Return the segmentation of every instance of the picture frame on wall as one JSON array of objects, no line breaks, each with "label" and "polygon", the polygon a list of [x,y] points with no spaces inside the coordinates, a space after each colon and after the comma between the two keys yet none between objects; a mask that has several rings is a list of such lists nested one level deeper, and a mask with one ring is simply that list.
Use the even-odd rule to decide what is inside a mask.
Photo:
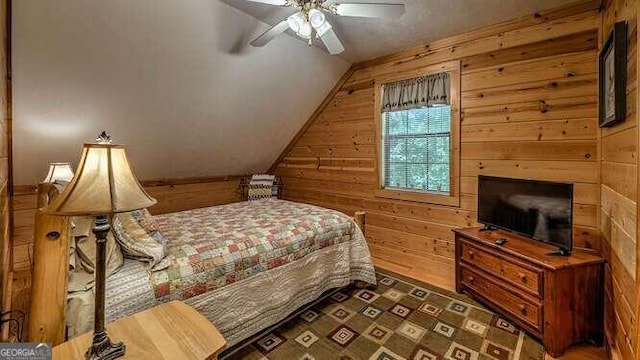
[{"label": "picture frame on wall", "polygon": [[606,42],[599,55],[599,127],[608,127],[625,120],[626,114],[626,87],[627,65],[627,24],[624,20],[615,24]]}]

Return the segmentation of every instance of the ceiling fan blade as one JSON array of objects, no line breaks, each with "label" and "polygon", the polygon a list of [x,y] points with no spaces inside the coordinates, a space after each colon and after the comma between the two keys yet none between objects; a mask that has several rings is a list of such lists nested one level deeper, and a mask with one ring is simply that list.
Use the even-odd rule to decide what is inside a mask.
[{"label": "ceiling fan blade", "polygon": [[248,0],[248,1],[261,3],[271,5],[279,6],[283,6],[287,4],[287,1],[285,0]]},{"label": "ceiling fan blade", "polygon": [[265,45],[279,35],[287,30],[289,26],[286,20],[284,20],[271,28],[255,39],[249,43],[255,47],[261,47]]},{"label": "ceiling fan blade", "polygon": [[342,16],[378,18],[399,18],[404,14],[405,10],[404,4],[363,3],[340,3],[335,5],[336,13]]},{"label": "ceiling fan blade", "polygon": [[332,28],[327,29],[320,37],[323,43],[331,55],[336,55],[341,53],[345,50],[343,45],[337,36]]}]

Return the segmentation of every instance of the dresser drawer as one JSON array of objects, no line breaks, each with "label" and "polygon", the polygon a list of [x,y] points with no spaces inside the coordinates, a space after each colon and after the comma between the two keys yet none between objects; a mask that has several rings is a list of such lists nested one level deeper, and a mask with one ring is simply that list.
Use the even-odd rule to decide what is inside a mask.
[{"label": "dresser drawer", "polygon": [[462,259],[471,264],[500,278],[508,280],[537,297],[541,298],[541,288],[543,272],[532,268],[526,267],[526,265],[510,261],[504,258],[493,255],[476,247],[463,242],[462,245]]},{"label": "dresser drawer", "polygon": [[542,331],[542,306],[534,303],[525,299],[524,295],[517,295],[497,285],[490,279],[464,266],[461,270],[461,283],[486,299],[494,303],[503,309],[507,311],[516,318],[538,331]]}]

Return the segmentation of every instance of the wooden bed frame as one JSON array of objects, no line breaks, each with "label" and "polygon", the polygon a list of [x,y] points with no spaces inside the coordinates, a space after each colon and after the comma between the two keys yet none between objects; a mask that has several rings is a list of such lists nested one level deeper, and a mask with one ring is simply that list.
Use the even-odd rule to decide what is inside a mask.
[{"label": "wooden bed frame", "polygon": [[[55,190],[51,184],[39,184],[38,189],[38,209],[35,216],[32,285],[27,338],[29,342],[38,342],[51,343],[55,346],[66,340],[66,313],[69,267],[69,242],[72,231],[69,217],[45,215],[41,209],[47,205]],[[365,212],[356,212],[353,219],[363,232],[365,228]]]}]

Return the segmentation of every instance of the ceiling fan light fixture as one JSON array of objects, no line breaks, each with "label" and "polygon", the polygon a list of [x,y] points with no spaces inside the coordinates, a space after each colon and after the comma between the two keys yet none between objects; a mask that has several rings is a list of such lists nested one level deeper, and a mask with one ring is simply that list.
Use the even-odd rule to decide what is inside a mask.
[{"label": "ceiling fan light fixture", "polygon": [[318,29],[326,23],[326,18],[323,12],[316,9],[311,9],[309,12],[309,21],[313,28]]},{"label": "ceiling fan light fixture", "polygon": [[312,27],[310,23],[305,21],[306,22],[302,23],[297,33],[298,35],[299,36],[305,39],[309,39],[311,37],[312,33]]},{"label": "ceiling fan light fixture", "polygon": [[287,23],[290,29],[295,32],[297,33],[298,32],[300,28],[299,24],[293,17],[289,17],[288,19],[287,17]]},{"label": "ceiling fan light fixture", "polygon": [[285,32],[289,29],[299,37],[307,41],[308,45],[312,45],[315,38],[320,39],[329,53],[333,55],[342,53],[345,49],[332,27],[326,14],[337,16],[389,19],[400,18],[405,12],[405,5],[401,3],[373,3],[355,2],[340,3],[341,0],[247,0],[249,1],[274,5],[281,5],[296,9],[297,13],[290,15],[249,43],[253,46],[261,47],[267,44],[275,37]]},{"label": "ceiling fan light fixture", "polygon": [[319,37],[321,37],[328,31],[332,29],[332,26],[329,24],[330,23],[325,21],[321,26],[317,27],[315,27],[316,32]]},{"label": "ceiling fan light fixture", "polygon": [[298,12],[298,13],[292,15],[287,18],[287,23],[289,27],[293,32],[298,33],[300,30],[302,26],[306,21],[302,12]]}]

